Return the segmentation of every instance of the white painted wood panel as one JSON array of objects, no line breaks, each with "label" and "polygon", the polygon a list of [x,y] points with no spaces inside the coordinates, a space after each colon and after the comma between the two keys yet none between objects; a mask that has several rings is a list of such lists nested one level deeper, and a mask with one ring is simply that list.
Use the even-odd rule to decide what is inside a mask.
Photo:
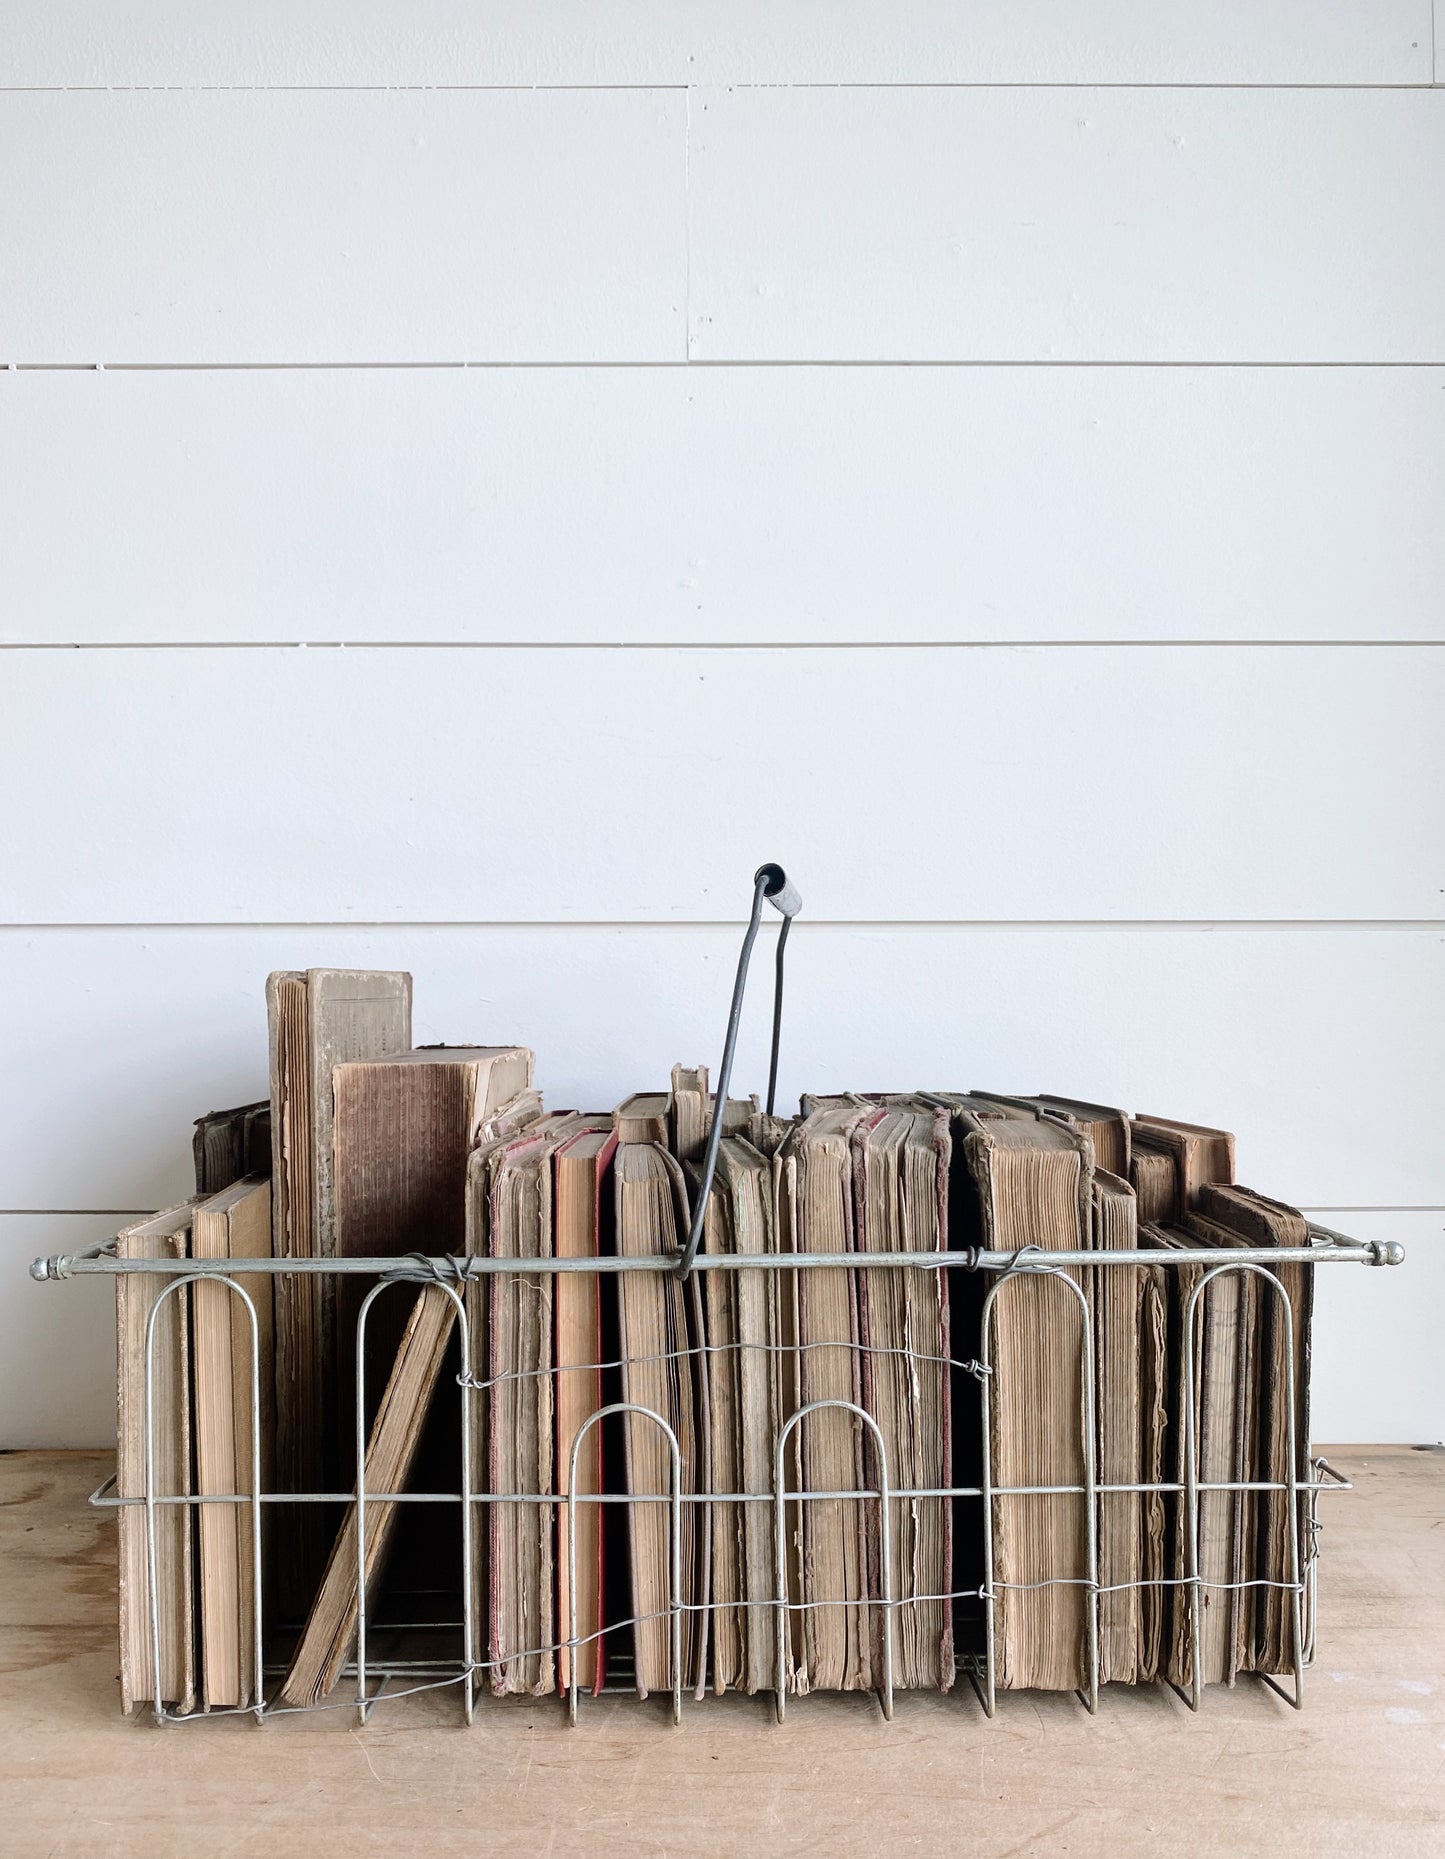
[{"label": "white painted wood panel", "polygon": [[1358,1275],[1346,1268],[1317,1271],[1313,1388],[1313,1437],[1316,1442],[1345,1444],[1399,1442],[1435,1444],[1445,1442],[1445,1353],[1439,1346],[1439,1314],[1445,1307],[1445,1208],[1424,1212],[1318,1212],[1316,1219],[1361,1240],[1397,1240],[1407,1247],[1404,1266]]},{"label": "white painted wood panel", "polygon": [[[1445,1438],[1445,1358],[1438,1349],[1438,1312],[1445,1300],[1445,1241],[1441,1213],[1323,1211],[1315,1216],[1359,1239],[1397,1239],[1406,1245],[1408,1258],[1402,1268],[1369,1272],[1346,1266],[1317,1273],[1313,1403],[1315,1444],[1438,1442]],[[114,1318],[111,1286],[105,1281],[79,1278],[57,1285],[35,1285],[24,1280],[31,1258],[80,1250],[115,1232],[126,1216],[117,1214],[0,1216],[0,1269],[8,1291],[0,1301],[0,1448],[110,1446],[114,1439]]]},{"label": "white painted wood panel", "polygon": [[1437,91],[912,89],[883,87],[833,90],[721,89],[692,98],[690,354],[704,360],[945,360],[1284,362],[1439,361],[1445,358],[1445,256],[1438,177],[1445,167],[1445,95]]},{"label": "white painted wood panel", "polygon": [[761,855],[795,866],[814,914],[830,919],[1438,919],[1445,879],[1437,806],[1445,780],[1445,652],[1432,648],[1060,648],[602,651],[358,649],[7,651],[0,720],[13,801],[0,821],[0,921],[60,922],[709,920],[726,913]]},{"label": "white painted wood panel", "polygon": [[921,920],[1132,920],[1143,918],[1439,918],[1442,879],[1437,797],[1445,780],[1445,654],[1428,647],[1148,647],[781,651],[395,651],[221,648],[202,651],[10,651],[0,701],[11,802],[0,825],[0,920],[12,922],[572,922],[576,920],[710,920],[721,909],[718,889],[767,853],[797,867],[816,916]]},{"label": "white painted wood panel", "polygon": [[6,289],[0,301],[0,362],[315,362],[680,359],[684,350],[686,99],[663,91],[372,92],[84,92],[0,94],[0,247],[6,254]]},{"label": "white painted wood panel", "polygon": [[1445,369],[782,369],[667,369],[0,372],[0,638],[16,642],[244,640],[757,641],[1092,639],[1439,639],[1445,636]]},{"label": "white painted wood panel", "polygon": [[64,1285],[41,1285],[27,1279],[29,1263],[39,1255],[82,1250],[114,1234],[125,1215],[102,1212],[88,1215],[0,1216],[0,1451],[32,1447],[113,1447],[115,1443],[115,1323],[113,1285],[104,1279],[76,1279]]},{"label": "white painted wood panel", "polygon": [[361,5],[329,0],[248,0],[200,10],[189,0],[150,0],[122,7],[99,0],[10,0],[0,85],[422,85],[934,82],[1321,83],[1417,83],[1430,81],[1430,0],[1258,0],[1244,8],[1177,0],[997,0],[790,0],[787,6],[744,0],[721,6],[697,0],[494,0],[483,8],[442,0],[373,0]]},{"label": "white painted wood panel", "polygon": [[[1234,1128],[1242,1180],[1304,1206],[1445,1206],[1445,1051],[1437,1034],[1445,1009],[1445,935],[1421,931],[985,929],[821,926],[802,919],[790,944],[779,1102],[792,1106],[801,1090],[971,1088],[1058,1091]],[[8,1208],[149,1207],[187,1189],[192,1119],[212,1108],[265,1094],[265,974],[272,968],[336,965],[409,968],[415,976],[415,1036],[420,1043],[525,1040],[537,1049],[539,1081],[554,1107],[606,1108],[633,1089],[664,1087],[673,1062],[717,1061],[743,926],[592,928],[313,927],[0,932],[6,987],[0,1002],[0,1204]],[[741,1091],[766,1088],[772,929],[760,945],[734,1075]],[[719,909],[740,916],[747,879],[729,884]]]}]

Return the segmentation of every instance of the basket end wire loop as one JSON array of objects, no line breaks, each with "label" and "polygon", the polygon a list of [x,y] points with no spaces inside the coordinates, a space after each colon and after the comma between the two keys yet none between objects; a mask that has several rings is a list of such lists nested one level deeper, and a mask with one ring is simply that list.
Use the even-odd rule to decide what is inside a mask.
[{"label": "basket end wire loop", "polygon": [[777,948],[767,1112],[771,1115],[774,1109],[783,993],[784,953],[791,920],[802,910],[801,896],[781,866],[766,862],[755,872],[751,911],[739,958],[729,1012],[724,1048],[714,1095],[714,1107],[688,1236],[680,1264],[682,1278],[690,1276],[700,1242],[715,1172],[751,954],[759,930],[764,900],[772,904],[783,917]]},{"label": "basket end wire loop", "polygon": [[893,1635],[896,1604],[893,1593],[889,1506],[891,1493],[886,1447],[879,1422],[860,1405],[838,1398],[813,1400],[794,1411],[778,1433],[774,1451],[773,1536],[776,1595],[773,1603],[776,1621],[774,1710],[777,1724],[785,1722],[788,1668],[788,1619],[790,1611],[786,1567],[786,1502],[806,1499],[809,1493],[804,1490],[789,1492],[786,1487],[785,1457],[788,1440],[804,1419],[823,1409],[847,1412],[871,1437],[877,1460],[879,1518],[879,1593],[875,1601],[881,1617],[881,1681],[876,1694],[884,1721],[892,1721],[894,1713]]},{"label": "basket end wire loop", "polygon": [[[439,1290],[454,1305],[464,1374],[458,1377],[460,1392],[460,1475],[463,1642],[462,1678],[465,1722],[472,1723],[475,1699],[476,1633],[472,1579],[472,1512],[469,1390],[464,1367],[470,1360],[469,1324],[464,1299],[443,1269],[393,1272],[380,1278],[364,1296],[356,1320],[355,1436],[355,1474],[354,1497],[356,1563],[355,1612],[356,1709],[360,1726],[365,1727],[387,1681],[374,1694],[368,1691],[367,1510],[366,1465],[369,1437],[366,1415],[366,1332],[372,1306],[384,1292],[396,1286],[419,1283]],[[443,1262],[421,1258],[421,1265],[434,1268]]]},{"label": "basket end wire loop", "polygon": [[626,1401],[611,1403],[593,1412],[577,1431],[571,1447],[566,1498],[566,1563],[568,1574],[568,1654],[567,1716],[571,1727],[578,1722],[578,1672],[581,1647],[578,1633],[576,1563],[576,1505],[583,1502],[597,1502],[601,1494],[579,1492],[577,1484],[581,1444],[593,1427],[613,1415],[635,1415],[656,1424],[666,1439],[670,1465],[669,1514],[669,1630],[671,1673],[671,1719],[674,1727],[682,1722],[683,1679],[682,1672],[682,1630],[685,1605],[682,1596],[681,1517],[682,1454],[676,1433],[660,1413],[640,1403]]},{"label": "basket end wire loop", "polygon": [[[1099,1573],[1098,1482],[1096,1453],[1097,1407],[1093,1323],[1088,1294],[1064,1268],[1036,1263],[1027,1255],[1042,1253],[1038,1246],[1019,1247],[1007,1267],[996,1275],[985,1296],[980,1319],[980,1359],[962,1365],[979,1381],[981,1433],[985,1643],[983,1688],[974,1683],[987,1718],[995,1717],[997,1706],[997,1639],[994,1524],[995,1481],[992,1460],[991,1414],[995,1313],[999,1296],[1011,1275],[1054,1278],[1069,1289],[1081,1320],[1080,1411],[1087,1574],[1082,1582],[1087,1594],[1085,1653],[1085,1686],[1074,1692],[1090,1714],[1097,1714],[1099,1693]],[[1020,1495],[1009,1489],[1003,1495]]]},{"label": "basket end wire loop", "polygon": [[[152,1713],[156,1725],[185,1721],[202,1712],[169,1712],[164,1705],[158,1571],[155,1423],[155,1350],[159,1315],[168,1300],[205,1281],[239,1297],[248,1323],[250,1379],[249,1429],[250,1433],[251,1487],[249,1497],[240,1499],[250,1512],[253,1658],[252,1703],[225,1710],[223,1714],[247,1714],[260,1723],[266,1714],[263,1659],[261,1429],[259,1326],[255,1303],[244,1287],[226,1275],[177,1275],[160,1290],[147,1313],[142,1364],[144,1542],[146,1565],[146,1596],[153,1686]],[[106,1483],[116,1483],[118,1473]]]}]

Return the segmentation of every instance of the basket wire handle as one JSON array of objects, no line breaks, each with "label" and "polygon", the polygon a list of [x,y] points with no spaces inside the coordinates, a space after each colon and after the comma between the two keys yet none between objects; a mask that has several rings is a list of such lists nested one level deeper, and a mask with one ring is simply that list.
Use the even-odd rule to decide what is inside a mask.
[{"label": "basket wire handle", "polygon": [[758,934],[764,900],[772,904],[783,916],[776,952],[775,985],[767,1111],[773,1115],[780,1041],[785,947],[791,920],[801,911],[801,897],[781,866],[767,862],[755,873],[751,915],[743,941],[731,1001],[724,1047],[714,1098],[714,1107],[690,1229],[681,1262],[681,1274],[684,1279],[690,1274],[700,1242],[714,1177],[752,947]]}]

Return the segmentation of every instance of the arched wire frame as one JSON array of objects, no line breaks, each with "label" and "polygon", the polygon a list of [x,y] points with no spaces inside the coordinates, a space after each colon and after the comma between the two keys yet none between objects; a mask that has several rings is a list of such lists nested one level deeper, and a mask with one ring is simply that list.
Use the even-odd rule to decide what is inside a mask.
[{"label": "arched wire frame", "polygon": [[367,1690],[366,1518],[367,1497],[365,1474],[367,1439],[366,1404],[366,1324],[372,1305],[382,1293],[399,1285],[421,1291],[436,1290],[450,1299],[456,1308],[464,1373],[459,1377],[461,1428],[460,1473],[462,1593],[463,1620],[462,1681],[465,1722],[472,1723],[475,1700],[476,1651],[472,1567],[473,1510],[471,1489],[470,1406],[465,1369],[470,1360],[468,1320],[462,1295],[449,1283],[400,1272],[384,1278],[367,1292],[356,1319],[356,1432],[355,1445],[356,1577],[356,1655],[357,1711],[363,1725],[381,1694],[369,1698]]},{"label": "arched wire frame", "polygon": [[[146,1317],[143,1369],[144,1497],[148,1619],[152,1665],[153,1713],[156,1723],[181,1722],[200,1715],[251,1714],[259,1722],[264,1715],[262,1548],[261,1429],[258,1316],[251,1296],[239,1283],[216,1272],[175,1277],[157,1294]],[[205,1500],[248,1506],[251,1524],[254,1670],[252,1676],[252,1703],[248,1706],[222,1707],[210,1712],[167,1712],[164,1703],[161,1646],[156,1520],[157,1503],[163,1501],[155,1489],[154,1408],[154,1349],[158,1318],[168,1299],[192,1285],[203,1282],[221,1285],[241,1299],[248,1318],[250,1376],[251,1487],[249,1496],[229,1493]],[[188,1503],[185,1494],[169,1494],[170,1501]]]},{"label": "arched wire frame", "polygon": [[[329,1494],[356,1503],[357,1585],[356,1707],[365,1720],[387,1687],[369,1693],[365,1567],[369,1505],[394,1502],[460,1502],[462,1507],[463,1659],[442,1682],[460,1684],[470,1722],[481,1663],[471,1573],[478,1506],[503,1501],[565,1507],[569,1586],[569,1713],[575,1721],[578,1705],[575,1503],[664,1502],[669,1505],[673,1716],[680,1718],[682,1673],[681,1505],[722,1501],[773,1505],[778,1717],[784,1718],[789,1646],[788,1619],[801,1605],[787,1599],[786,1506],[828,1496],[880,1502],[880,1594],[872,1599],[884,1615],[881,1702],[885,1717],[892,1711],[894,1598],[889,1504],[894,1495],[982,1499],[986,1648],[979,1697],[989,1717],[996,1711],[996,1613],[1005,1585],[995,1581],[995,1504],[1009,1497],[1072,1496],[1084,1500],[1088,1573],[1052,1579],[1088,1589],[1087,1685],[1077,1695],[1092,1711],[1098,1700],[1100,1611],[1098,1506],[1105,1491],[1156,1491],[1177,1493],[1184,1515],[1185,1572],[1159,1585],[1186,1589],[1191,1682],[1177,1691],[1195,1711],[1203,1702],[1203,1603],[1212,1588],[1274,1587],[1288,1593],[1293,1694],[1266,1672],[1254,1673],[1297,1709],[1303,1704],[1303,1671],[1313,1658],[1318,1493],[1348,1483],[1321,1459],[1301,1468],[1292,1302],[1275,1269],[1256,1258],[1228,1257],[1203,1269],[1184,1302],[1181,1344],[1183,1453],[1173,1482],[1100,1485],[1097,1472],[1095,1353],[1089,1298],[1075,1275],[1079,1266],[1144,1263],[1137,1255],[1081,1254],[1077,1265],[1024,1251],[989,1269],[996,1274],[982,1302],[981,1362],[967,1365],[981,1380],[982,1483],[932,1492],[892,1492],[882,1432],[867,1411],[847,1401],[812,1402],[787,1417],[776,1437],[772,1492],[733,1494],[683,1493],[681,1447],[661,1414],[636,1404],[616,1403],[591,1415],[573,1440],[567,1491],[491,1495],[472,1491],[470,1380],[462,1375],[460,1492],[438,1494],[368,1493],[366,1486],[366,1318],[375,1299],[390,1286],[430,1289],[451,1300],[459,1320],[464,1362],[470,1360],[466,1306],[454,1285],[398,1260],[385,1261],[389,1274],[368,1290],[357,1319],[357,1425],[355,1494]],[[146,1316],[143,1368],[144,1487],[142,1496],[103,1496],[113,1477],[92,1498],[101,1505],[133,1505],[144,1511],[152,1714],[158,1725],[229,1714],[263,1718],[295,1707],[266,1706],[263,1693],[262,1505],[322,1499],[261,1490],[260,1331],[255,1303],[236,1277],[212,1269],[169,1274]],[[243,1301],[249,1334],[250,1490],[226,1494],[157,1491],[156,1348],[166,1300],[201,1282],[216,1283]],[[243,1505],[250,1511],[253,1655],[250,1703],[177,1712],[166,1708],[160,1624],[160,1520],[166,1506]],[[998,1351],[997,1302],[1012,1276],[1061,1277],[1080,1314],[1082,1341],[1080,1365],[1082,1484],[997,1484],[989,1437]],[[1288,1476],[1278,1481],[1201,1478],[1199,1356],[1206,1290],[1229,1273],[1263,1278],[1280,1302],[1275,1361],[1267,1366],[1283,1393]],[[1287,1581],[1213,1582],[1201,1564],[1200,1497],[1207,1492],[1282,1493],[1288,1507]],[[673,1476],[668,1494],[622,1496],[576,1490],[580,1445],[592,1426],[613,1414],[634,1414],[658,1424],[668,1441]],[[805,1417],[829,1406],[846,1410],[871,1434],[879,1472],[876,1491],[822,1494],[786,1489],[786,1444]],[[1397,1264],[1399,1250],[1351,1248],[1363,1263]],[[759,1269],[785,1269],[781,1258]],[[931,1270],[944,1263],[908,1261]]]},{"label": "arched wire frame", "polygon": [[1283,1315],[1285,1401],[1287,1417],[1286,1438],[1288,1510],[1288,1559],[1294,1689],[1293,1697],[1268,1673],[1255,1674],[1296,1709],[1302,1709],[1306,1652],[1299,1559],[1301,1520],[1296,1434],[1293,1310],[1288,1293],[1276,1274],[1254,1263],[1224,1263],[1203,1273],[1190,1292],[1185,1310],[1183,1348],[1186,1498],[1191,1657],[1190,1709],[1199,1711],[1203,1692],[1202,1642],[1204,1589],[1208,1586],[1200,1571],[1200,1506],[1198,1397],[1194,1369],[1198,1326],[1203,1316],[1203,1294],[1209,1285],[1228,1275],[1253,1275],[1263,1280],[1280,1299]]},{"label": "arched wire frame", "polygon": [[675,1725],[681,1723],[683,1682],[682,1669],[681,1490],[681,1450],[674,1430],[660,1414],[643,1404],[618,1401],[593,1412],[577,1431],[571,1448],[566,1500],[568,1591],[568,1721],[575,1726],[578,1716],[578,1655],[575,1505],[579,1502],[602,1503],[602,1495],[577,1491],[578,1462],[581,1445],[592,1427],[611,1415],[634,1414],[656,1423],[668,1442],[672,1474],[669,1498],[669,1586],[670,1660],[672,1671],[672,1719]]},{"label": "arched wire frame", "polygon": [[[996,1714],[996,1588],[994,1576],[994,1501],[1003,1497],[1083,1495],[1086,1515],[1087,1607],[1087,1685],[1078,1694],[1091,1713],[1097,1711],[1099,1657],[1098,1500],[1095,1453],[1095,1395],[1092,1315],[1084,1288],[1061,1267],[1036,1265],[1023,1261],[996,1279],[983,1300],[978,1377],[981,1389],[982,1466],[981,1487],[983,1521],[985,1645],[983,1706],[990,1719]],[[997,1301],[1011,1279],[1053,1277],[1067,1286],[1079,1306],[1082,1336],[1080,1406],[1084,1470],[1083,1487],[996,1486],[993,1480],[991,1437],[991,1384],[993,1376],[993,1316]],[[1058,1577],[1062,1583],[1074,1578]]]},{"label": "arched wire frame", "polygon": [[[796,1410],[780,1428],[774,1455],[774,1536],[777,1634],[775,1711],[778,1724],[785,1720],[788,1665],[788,1623],[791,1605],[788,1599],[786,1571],[786,1502],[809,1501],[814,1493],[786,1491],[784,1462],[785,1446],[794,1429],[807,1417],[823,1409],[843,1410],[862,1423],[872,1437],[877,1458],[879,1519],[879,1595],[876,1601],[882,1612],[882,1682],[878,1697],[885,1721],[893,1718],[893,1608],[889,1509],[890,1491],[885,1443],[878,1422],[858,1404],[835,1398],[813,1401]],[[870,1493],[856,1493],[858,1502],[867,1502]]]}]

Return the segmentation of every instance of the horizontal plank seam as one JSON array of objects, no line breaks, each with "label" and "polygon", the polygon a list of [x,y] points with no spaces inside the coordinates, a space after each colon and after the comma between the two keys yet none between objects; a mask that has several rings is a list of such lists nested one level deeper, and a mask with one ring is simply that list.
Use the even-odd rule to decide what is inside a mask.
[{"label": "horizontal plank seam", "polygon": [[[110,921],[0,920],[0,934],[68,933],[265,931],[300,930],[381,932],[455,930],[554,932],[632,931],[652,933],[735,932],[742,926],[739,919],[672,918],[668,919],[239,919],[231,920],[116,920]],[[1371,932],[1425,934],[1445,933],[1445,918],[1210,918],[1096,919],[922,918],[869,919],[810,916],[795,919],[794,933],[983,931],[990,932],[1222,932],[1312,933]]]},{"label": "horizontal plank seam", "polygon": [[247,651],[438,651],[707,653],[724,652],[860,652],[1116,650],[1236,649],[1431,650],[1445,646],[1445,638],[1218,638],[1047,638],[858,640],[836,639],[781,639],[599,640],[556,638],[522,639],[448,639],[344,640],[331,639],[91,640],[0,640],[0,651],[33,653]]},{"label": "horizontal plank seam", "polygon": [[1007,91],[1163,91],[1272,93],[1318,92],[1351,94],[1357,92],[1412,93],[1436,88],[1433,73],[1413,80],[1372,81],[1361,79],[1274,81],[1262,80],[1026,79],[800,79],[746,80],[721,78],[696,83],[663,79],[610,83],[539,82],[535,83],[310,83],[54,84],[0,85],[0,95],[244,94],[535,93],[682,93],[690,91]]},{"label": "horizontal plank seam", "polygon": [[0,373],[224,373],[249,372],[654,370],[829,369],[852,370],[959,369],[1270,370],[1438,369],[1445,366],[1445,358],[1362,358],[1262,359],[1132,358],[928,357],[906,358],[773,358],[761,356],[732,358],[660,357],[649,359],[458,359],[454,358],[299,361],[122,361],[90,360],[44,361],[7,359],[0,362]]}]

